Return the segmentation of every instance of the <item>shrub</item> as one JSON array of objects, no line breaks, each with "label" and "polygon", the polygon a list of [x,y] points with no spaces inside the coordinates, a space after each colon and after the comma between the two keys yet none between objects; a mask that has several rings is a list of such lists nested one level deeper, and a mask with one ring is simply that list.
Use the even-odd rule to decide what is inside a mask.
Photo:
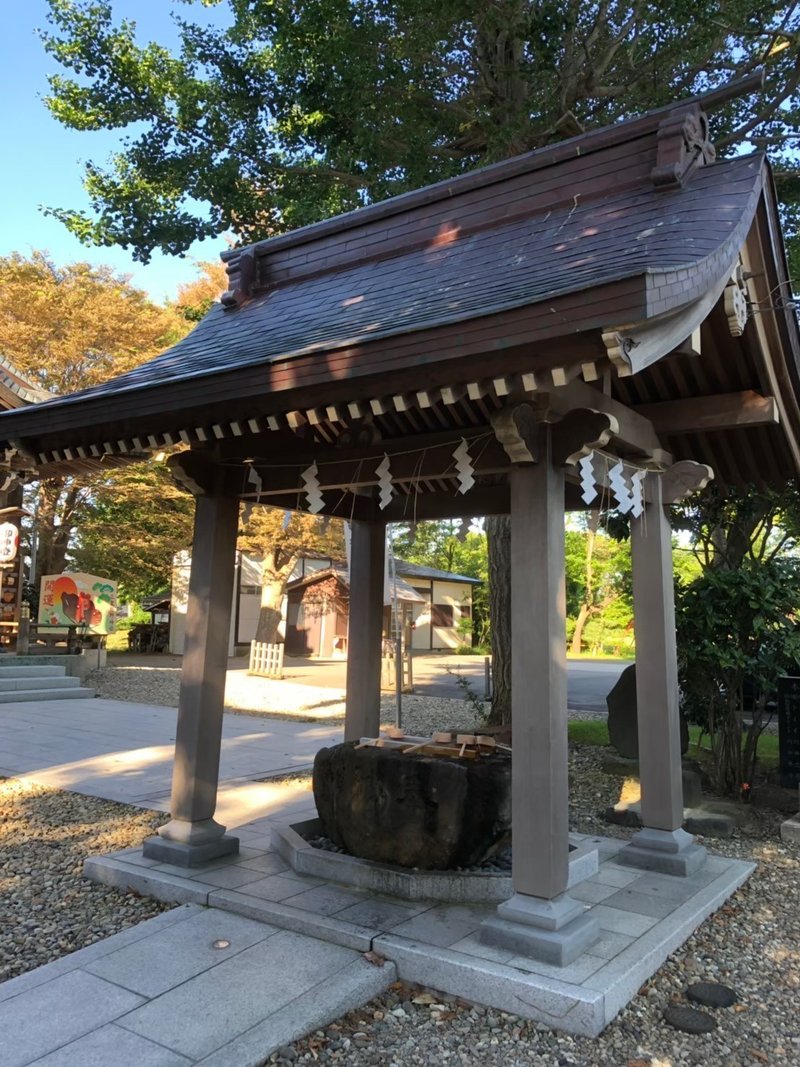
[{"label": "shrub", "polygon": [[[738,795],[743,783],[753,780],[759,737],[772,716],[768,704],[775,697],[778,677],[800,658],[800,632],[794,614],[800,601],[800,562],[793,558],[755,559],[747,556],[736,569],[711,568],[678,592],[676,612],[680,682],[684,715],[708,733],[711,745],[714,783],[720,793]],[[746,688],[752,690],[752,703],[745,699]],[[745,709],[750,713],[750,723],[744,722]]]}]

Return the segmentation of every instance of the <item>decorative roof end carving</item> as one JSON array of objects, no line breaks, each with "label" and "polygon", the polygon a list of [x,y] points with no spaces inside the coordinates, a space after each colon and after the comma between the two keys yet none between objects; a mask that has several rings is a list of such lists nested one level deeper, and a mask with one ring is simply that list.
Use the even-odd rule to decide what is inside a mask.
[{"label": "decorative roof end carving", "polygon": [[657,163],[651,172],[651,179],[656,187],[664,190],[681,187],[696,168],[713,163],[716,153],[709,136],[707,116],[696,103],[687,107],[679,108],[669,114],[660,124],[657,135],[658,143]]},{"label": "decorative roof end carving", "polygon": [[221,303],[226,310],[232,310],[243,306],[251,297],[256,286],[257,276],[255,255],[253,249],[243,251],[236,259],[229,260],[227,271],[229,279],[229,289],[220,296]]},{"label": "decorative roof end carving", "polygon": [[749,317],[748,292],[741,262],[733,270],[730,280],[724,289],[724,305],[731,336],[737,337],[742,335]]}]

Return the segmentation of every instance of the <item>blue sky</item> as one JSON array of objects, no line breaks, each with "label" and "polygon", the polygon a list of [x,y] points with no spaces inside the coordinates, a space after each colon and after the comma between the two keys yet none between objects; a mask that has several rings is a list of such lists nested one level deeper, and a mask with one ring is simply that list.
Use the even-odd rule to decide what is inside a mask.
[{"label": "blue sky", "polygon": [[[115,133],[84,133],[65,129],[49,115],[41,99],[47,92],[47,75],[60,68],[45,52],[35,30],[46,26],[46,0],[0,0],[3,27],[0,36],[0,143],[3,147],[0,175],[0,256],[15,251],[28,255],[32,248],[46,249],[58,264],[80,260],[97,264],[108,263],[158,300],[173,296],[178,284],[196,277],[195,259],[213,260],[226,245],[222,239],[195,245],[187,258],[165,257],[156,253],[148,266],[141,266],[123,249],[84,247],[60,222],[41,213],[40,206],[88,208],[88,199],[81,185],[82,161],[104,163],[120,143]],[[169,14],[174,6],[167,0],[113,0],[114,13],[136,21],[141,37],[173,44],[177,37]],[[191,13],[201,20],[202,7]],[[223,13],[219,9],[211,15],[218,20]],[[182,5],[173,5],[186,14],[190,12]]]}]

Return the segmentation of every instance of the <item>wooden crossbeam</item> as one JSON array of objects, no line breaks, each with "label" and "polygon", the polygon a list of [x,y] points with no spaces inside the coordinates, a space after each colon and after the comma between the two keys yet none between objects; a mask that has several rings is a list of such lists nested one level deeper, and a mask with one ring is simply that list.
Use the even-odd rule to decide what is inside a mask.
[{"label": "wooden crossbeam", "polygon": [[732,430],[747,427],[773,425],[779,423],[779,413],[776,398],[769,396],[764,396],[752,390],[701,397],[694,397],[636,406],[633,410],[636,414],[649,420],[658,433],[671,434]]}]

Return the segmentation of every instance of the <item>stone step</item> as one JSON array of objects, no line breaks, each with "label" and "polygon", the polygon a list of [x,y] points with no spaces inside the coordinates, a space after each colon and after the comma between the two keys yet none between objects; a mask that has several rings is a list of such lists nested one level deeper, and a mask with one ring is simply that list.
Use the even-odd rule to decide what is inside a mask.
[{"label": "stone step", "polygon": [[94,689],[78,688],[40,689],[29,689],[13,691],[0,692],[0,703],[66,700],[83,699],[93,699],[95,695]]},{"label": "stone step", "polygon": [[27,675],[23,677],[0,677],[0,693],[34,689],[38,690],[66,688],[75,688],[80,686],[80,678],[63,675],[49,676],[32,676]]},{"label": "stone step", "polygon": [[0,666],[0,679],[7,678],[63,677],[66,672],[66,667],[59,665],[23,665],[17,664],[10,666]]}]

